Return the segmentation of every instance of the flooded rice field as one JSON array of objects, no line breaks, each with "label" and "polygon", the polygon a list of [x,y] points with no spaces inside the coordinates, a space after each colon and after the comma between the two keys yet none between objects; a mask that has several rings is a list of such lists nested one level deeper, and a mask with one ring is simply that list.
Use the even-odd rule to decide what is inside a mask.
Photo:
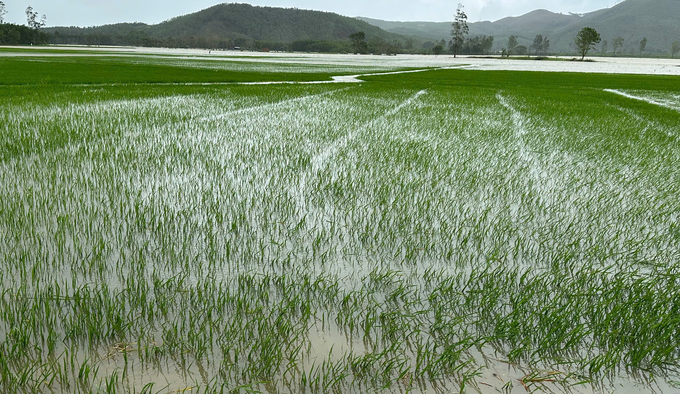
[{"label": "flooded rice field", "polygon": [[[645,89],[612,79],[608,89],[556,79],[546,85],[489,83],[487,74],[472,69],[372,76],[362,83],[303,85],[164,86],[152,93],[129,86],[77,86],[19,87],[0,97],[0,364],[0,392],[112,393],[243,392],[292,393],[594,392],[670,392],[679,388],[680,342],[680,159],[680,90],[639,82]],[[387,72],[403,66],[388,64],[381,69]]]}]

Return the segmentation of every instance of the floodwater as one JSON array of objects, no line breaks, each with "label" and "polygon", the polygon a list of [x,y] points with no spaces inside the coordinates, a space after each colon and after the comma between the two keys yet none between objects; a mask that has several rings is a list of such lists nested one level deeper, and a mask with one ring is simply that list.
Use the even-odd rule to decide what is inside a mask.
[{"label": "floodwater", "polygon": [[40,47],[38,52],[35,47],[11,47],[36,50],[35,53],[9,52],[0,52],[0,56],[44,56],[52,50],[88,51],[82,54],[72,53],[54,53],[50,56],[92,56],[94,51],[104,55],[168,57],[176,60],[184,58],[196,60],[219,60],[307,65],[366,66],[392,68],[421,68],[431,67],[438,68],[467,66],[472,69],[485,70],[568,72],[626,74],[680,75],[680,59],[633,58],[623,57],[589,57],[587,62],[571,61],[572,57],[549,57],[550,60],[526,60],[502,59],[496,56],[480,57],[441,55],[405,55],[389,56],[342,54],[322,54],[270,52],[212,51],[200,49],[138,48],[128,47],[104,47],[57,46],[53,47]]}]

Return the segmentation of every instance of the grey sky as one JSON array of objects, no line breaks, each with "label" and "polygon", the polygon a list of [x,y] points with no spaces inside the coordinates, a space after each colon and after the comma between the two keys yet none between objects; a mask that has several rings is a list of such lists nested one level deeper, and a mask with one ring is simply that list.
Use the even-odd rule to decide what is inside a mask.
[{"label": "grey sky", "polygon": [[[48,26],[89,26],[122,22],[134,22],[157,23],[172,17],[194,12],[217,4],[220,0],[198,0],[192,1],[166,0],[3,0],[9,13],[5,17],[6,22],[26,24],[24,9],[30,4],[38,12],[47,16]],[[252,0],[249,4],[265,6],[309,9],[334,12],[348,16],[363,16],[387,20],[450,21],[453,17],[458,1],[432,0],[315,0]],[[620,0],[560,0],[550,1],[528,0],[478,0],[473,2],[462,0],[470,22],[485,20],[496,20],[506,16],[517,16],[536,9],[543,8],[555,12],[587,12],[615,5]]]}]

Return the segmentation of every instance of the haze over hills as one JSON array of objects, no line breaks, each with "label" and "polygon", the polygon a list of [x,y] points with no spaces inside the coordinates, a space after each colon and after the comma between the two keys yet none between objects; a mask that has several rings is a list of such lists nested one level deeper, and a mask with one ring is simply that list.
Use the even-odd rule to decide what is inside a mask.
[{"label": "haze over hills", "polygon": [[[451,22],[395,22],[364,18],[352,18],[332,13],[288,8],[258,7],[245,4],[220,4],[195,13],[177,17],[155,25],[139,23],[125,23],[86,28],[74,27],[55,27],[43,30],[51,34],[51,42],[61,44],[130,45],[184,47],[223,48],[239,46],[255,49],[267,47],[271,49],[328,52],[352,51],[348,35],[361,31],[365,32],[370,52],[402,51],[419,53],[426,41],[450,40]],[[506,46],[509,35],[517,35],[520,45],[530,46],[536,35],[540,34],[550,39],[550,53],[575,53],[574,39],[580,29],[587,26],[596,29],[609,44],[609,52],[613,51],[611,42],[620,35],[624,40],[624,52],[638,54],[640,42],[645,36],[648,40],[645,53],[669,53],[672,42],[680,40],[680,0],[627,0],[612,7],[580,15],[555,13],[545,10],[536,10],[521,16],[504,18],[494,22],[470,22],[470,38],[481,35],[493,36],[492,53]]]},{"label": "haze over hills", "polygon": [[[520,45],[530,46],[537,33],[550,38],[550,50],[554,52],[574,52],[573,41],[579,30],[587,26],[596,29],[604,40],[608,40],[611,52],[611,41],[618,36],[624,38],[624,50],[638,52],[640,42],[645,36],[648,40],[645,52],[654,53],[668,53],[672,42],[680,40],[680,0],[627,0],[612,7],[580,15],[555,13],[545,10],[536,10],[518,17],[507,17],[494,22],[479,22],[469,23],[470,37],[481,35],[495,36],[493,50],[499,50],[505,46],[510,35],[518,35]],[[432,40],[450,39],[451,22],[395,22],[359,17],[360,19],[390,32],[401,34],[416,35]]]},{"label": "haze over hills", "polygon": [[72,27],[55,27],[44,30],[58,35],[61,40],[89,37],[98,41],[93,44],[115,44],[133,40],[145,42],[151,45],[164,45],[214,47],[249,46],[257,41],[266,46],[305,40],[349,43],[348,35],[361,31],[365,32],[367,42],[376,41],[403,44],[407,39],[400,35],[388,32],[360,20],[332,13],[288,8],[259,7],[246,4],[219,4],[192,14],[180,16],[155,25],[149,25],[141,23],[125,23],[86,28]]}]

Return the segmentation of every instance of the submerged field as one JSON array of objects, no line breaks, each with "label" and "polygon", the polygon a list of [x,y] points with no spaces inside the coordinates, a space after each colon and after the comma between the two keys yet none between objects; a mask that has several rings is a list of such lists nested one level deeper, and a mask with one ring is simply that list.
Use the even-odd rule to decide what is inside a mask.
[{"label": "submerged field", "polygon": [[390,393],[571,391],[575,392],[677,390],[680,386],[680,77],[452,70],[365,77],[365,83],[242,85],[223,82],[330,79],[331,73],[357,73],[357,66],[300,70],[255,67],[251,71],[171,64],[140,64],[121,59],[112,70],[103,60],[82,58],[69,67],[47,57],[43,66],[24,59],[3,59],[0,96],[0,393],[122,393],[229,392]]}]

